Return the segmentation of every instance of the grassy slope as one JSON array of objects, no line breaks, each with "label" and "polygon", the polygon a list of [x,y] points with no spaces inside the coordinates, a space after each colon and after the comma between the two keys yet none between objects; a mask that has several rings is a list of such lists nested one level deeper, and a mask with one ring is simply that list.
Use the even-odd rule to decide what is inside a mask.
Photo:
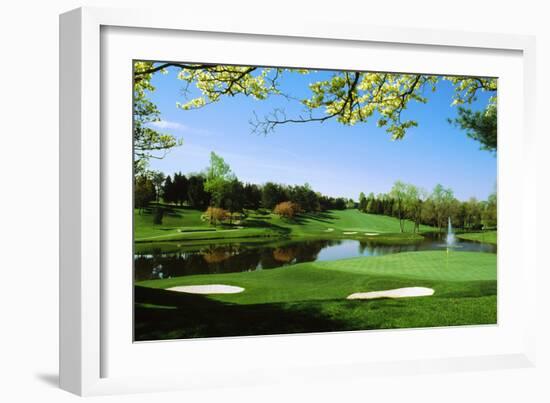
[{"label": "grassy slope", "polygon": [[[346,236],[365,237],[365,233],[388,234],[395,234],[400,232],[399,222],[396,218],[362,213],[357,210],[336,210],[313,214],[304,214],[291,221],[279,217],[271,213],[261,214],[257,212],[251,212],[246,220],[239,225],[243,228],[228,227],[214,227],[200,219],[202,213],[197,210],[182,208],[173,208],[165,215],[162,225],[154,225],[152,216],[149,211],[141,214],[136,211],[134,216],[136,241],[202,240],[223,239],[231,238],[293,236],[298,237],[339,237]],[[405,231],[412,231],[413,224],[408,220],[405,224]],[[425,226],[421,226],[420,231],[426,231],[432,228]],[[416,238],[411,234],[398,236],[406,238]],[[344,234],[344,232],[357,232],[357,234]]]},{"label": "grassy slope", "polygon": [[479,242],[488,243],[496,245],[497,243],[497,231],[488,231],[484,232],[470,233],[459,234],[455,235],[459,238]]},{"label": "grassy slope", "polygon": [[184,228],[190,231],[205,231],[213,229],[209,225],[201,220],[201,212],[192,209],[176,208],[168,208],[165,213],[162,225],[157,225],[153,224],[153,216],[149,210],[145,210],[140,213],[136,208],[134,211],[134,228],[136,240],[144,238],[157,238],[162,239],[164,236],[176,233],[178,229]]},{"label": "grassy slope", "polygon": [[[136,330],[137,339],[202,337],[316,331],[437,326],[488,323],[496,323],[496,255],[483,253],[430,251],[403,253],[378,257],[346,259],[337,261],[305,263],[276,269],[252,272],[192,276],[142,282],[137,284]],[[409,286],[425,286],[435,289],[435,296],[394,300],[388,299],[368,301],[349,301],[344,298],[351,293],[395,288]],[[162,290],[176,285],[215,284],[239,285],[245,288],[244,293],[206,296],[189,295]],[[148,308],[143,304],[155,304],[158,308]],[[178,309],[163,309],[159,307],[170,307]]]}]

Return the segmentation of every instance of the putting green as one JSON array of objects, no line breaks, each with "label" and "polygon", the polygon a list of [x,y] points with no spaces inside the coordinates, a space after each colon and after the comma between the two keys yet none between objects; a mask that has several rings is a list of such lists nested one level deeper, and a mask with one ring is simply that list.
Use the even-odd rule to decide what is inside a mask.
[{"label": "putting green", "polygon": [[[136,340],[152,340],[203,337],[215,337],[333,331],[489,324],[496,324],[497,306],[496,255],[490,253],[462,252],[424,251],[401,253],[377,257],[366,257],[323,262],[302,263],[281,268],[240,273],[199,275],[139,282],[136,286]],[[411,298],[381,298],[369,300],[349,300],[345,298],[351,294],[400,289],[421,287],[434,290],[434,295]],[[171,287],[205,285],[221,284],[244,288],[243,293],[196,295],[166,290]]]},{"label": "putting green", "polygon": [[285,302],[345,298],[352,293],[374,291],[404,287],[423,286],[432,288],[443,293],[466,288],[481,282],[496,282],[496,255],[489,253],[465,252],[422,251],[401,253],[376,257],[363,257],[331,261],[304,263],[273,269],[250,272],[196,275],[157,280],[144,281],[136,284],[141,286],[166,289],[179,286],[215,284],[226,284],[243,288],[247,291],[237,294],[226,294],[212,295],[207,298],[240,304],[253,304],[271,302]]}]

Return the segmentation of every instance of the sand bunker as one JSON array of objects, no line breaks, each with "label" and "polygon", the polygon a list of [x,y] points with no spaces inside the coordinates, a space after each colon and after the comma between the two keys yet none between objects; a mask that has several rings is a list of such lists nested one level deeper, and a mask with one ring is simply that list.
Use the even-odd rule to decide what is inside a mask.
[{"label": "sand bunker", "polygon": [[368,292],[362,293],[355,293],[348,296],[347,299],[365,299],[388,298],[398,298],[411,297],[430,296],[434,294],[434,290],[430,288],[422,287],[407,287],[405,288],[401,288],[388,290]]},{"label": "sand bunker", "polygon": [[364,233],[364,235],[369,236],[376,236],[380,234],[376,233]]},{"label": "sand bunker", "polygon": [[352,235],[357,234],[357,232],[343,232],[344,235]]},{"label": "sand bunker", "polygon": [[329,228],[324,231],[329,232],[331,232],[335,230],[333,228]]},{"label": "sand bunker", "polygon": [[201,285],[181,286],[171,287],[166,290],[172,291],[188,293],[195,294],[233,294],[242,292],[246,289],[236,286],[225,285],[219,284],[213,284],[209,285]]}]

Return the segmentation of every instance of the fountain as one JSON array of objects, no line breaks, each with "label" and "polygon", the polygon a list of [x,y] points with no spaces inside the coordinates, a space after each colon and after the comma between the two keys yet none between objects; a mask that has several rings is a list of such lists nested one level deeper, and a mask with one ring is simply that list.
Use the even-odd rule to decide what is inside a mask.
[{"label": "fountain", "polygon": [[455,246],[456,240],[455,235],[452,228],[451,218],[449,216],[448,219],[448,227],[446,239],[446,244],[447,248],[451,248],[451,247]]}]

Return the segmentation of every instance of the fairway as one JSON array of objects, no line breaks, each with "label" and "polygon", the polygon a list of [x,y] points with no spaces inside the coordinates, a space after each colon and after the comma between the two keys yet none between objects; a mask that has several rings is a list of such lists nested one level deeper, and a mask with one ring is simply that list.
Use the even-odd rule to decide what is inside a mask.
[{"label": "fairway", "polygon": [[[135,242],[158,242],[183,240],[188,241],[264,237],[340,237],[371,238],[375,236],[382,242],[390,237],[392,242],[401,240],[405,242],[423,239],[417,234],[412,233],[413,223],[409,220],[405,220],[404,225],[405,232],[400,234],[400,227],[398,218],[364,213],[355,209],[343,210],[332,210],[314,213],[304,213],[291,220],[285,219],[275,214],[268,212],[251,210],[246,212],[246,218],[239,220],[233,225],[214,226],[202,217],[204,213],[196,209],[163,205],[166,212],[162,224],[154,224],[152,215],[149,209],[141,211],[136,209],[134,213],[135,237]],[[420,225],[419,232],[434,231],[432,226]]]}]

